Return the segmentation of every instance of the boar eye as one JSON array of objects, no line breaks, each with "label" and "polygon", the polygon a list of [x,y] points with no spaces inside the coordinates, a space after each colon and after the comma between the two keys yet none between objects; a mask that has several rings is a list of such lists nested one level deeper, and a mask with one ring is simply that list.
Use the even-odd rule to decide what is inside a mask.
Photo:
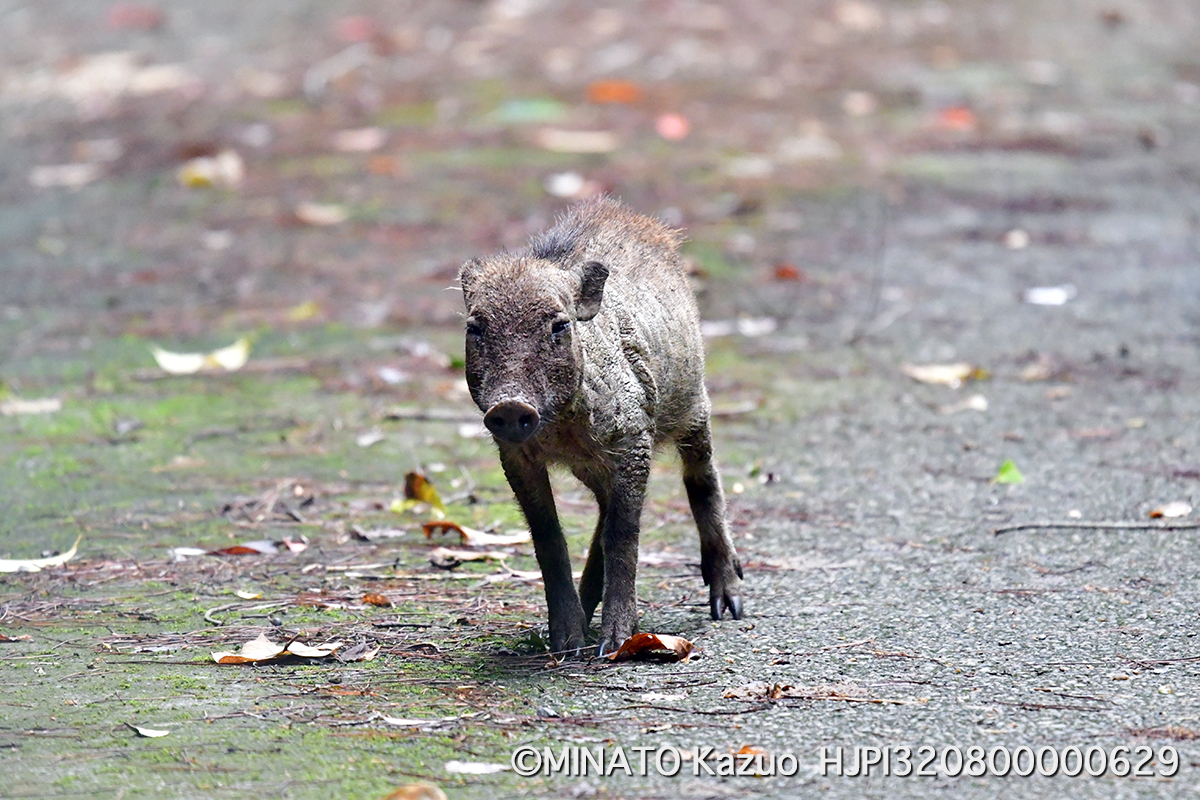
[{"label": "boar eye", "polygon": [[556,320],[551,327],[551,335],[557,338],[560,337],[569,330],[571,324],[570,320]]},{"label": "boar eye", "polygon": [[470,338],[478,340],[482,338],[483,331],[481,326],[474,322],[468,322],[466,325],[466,335]]}]

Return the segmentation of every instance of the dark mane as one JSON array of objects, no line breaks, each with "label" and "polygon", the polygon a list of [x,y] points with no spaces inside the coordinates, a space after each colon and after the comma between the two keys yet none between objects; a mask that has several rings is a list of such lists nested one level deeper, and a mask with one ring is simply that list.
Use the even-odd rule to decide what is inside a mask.
[{"label": "dark mane", "polygon": [[540,234],[532,239],[528,248],[528,253],[530,257],[554,261],[561,261],[574,252],[579,244],[583,230],[576,220],[563,219],[558,225]]}]

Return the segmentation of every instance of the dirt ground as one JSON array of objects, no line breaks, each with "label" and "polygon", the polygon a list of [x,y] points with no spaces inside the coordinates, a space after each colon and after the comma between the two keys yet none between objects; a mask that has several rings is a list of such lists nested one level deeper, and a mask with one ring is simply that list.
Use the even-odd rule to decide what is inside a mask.
[{"label": "dirt ground", "polygon": [[[1200,782],[1200,434],[1200,9],[1186,0],[699,2],[586,3],[567,0],[133,3],[0,1],[0,559],[37,559],[79,548],[66,564],[0,575],[0,760],[4,797],[379,798],[410,783],[434,784],[450,798],[965,797],[1194,797]],[[712,624],[677,463],[657,462],[643,521],[639,590],[643,630],[688,637],[699,649],[686,663],[555,661],[546,651],[542,591],[529,543],[468,545],[455,532],[423,535],[434,509],[404,502],[406,472],[427,475],[456,524],[502,536],[524,527],[463,383],[458,265],[469,256],[520,245],[574,200],[602,190],[684,229],[707,336],[718,455],[747,582],[747,618]],[[223,665],[213,659],[263,634],[280,645],[344,643],[333,656]],[[582,486],[556,476],[559,505],[579,569],[595,512]],[[250,352],[244,367],[168,375],[151,351],[205,354],[238,342]],[[443,547],[489,557],[450,567]],[[774,776],[719,774],[754,761]]]}]

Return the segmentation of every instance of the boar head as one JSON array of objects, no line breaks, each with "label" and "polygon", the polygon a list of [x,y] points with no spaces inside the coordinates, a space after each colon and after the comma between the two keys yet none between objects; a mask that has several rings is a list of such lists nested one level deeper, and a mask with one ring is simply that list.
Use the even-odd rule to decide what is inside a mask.
[{"label": "boar head", "polygon": [[484,424],[498,440],[514,444],[525,442],[566,407],[581,387],[585,353],[574,326],[592,320],[600,310],[609,268],[595,261],[567,265],[543,258],[504,255],[469,261],[459,270],[466,308],[466,377],[471,396],[485,416]]}]

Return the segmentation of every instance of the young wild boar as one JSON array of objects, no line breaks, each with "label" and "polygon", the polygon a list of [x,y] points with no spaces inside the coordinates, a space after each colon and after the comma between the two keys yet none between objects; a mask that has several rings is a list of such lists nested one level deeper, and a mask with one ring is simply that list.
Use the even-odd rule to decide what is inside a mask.
[{"label": "young wild boar", "polygon": [[[637,630],[635,581],[641,511],[654,448],[672,441],[682,457],[683,480],[700,536],[702,576],[710,588],[711,617],[719,620],[726,608],[736,620],[742,616],[741,568],[726,526],[723,492],[712,454],[709,401],[704,384],[704,354],[696,306],[678,254],[679,236],[654,219],[638,215],[612,199],[598,199],[575,207],[553,228],[534,238],[526,250],[468,261],[459,272],[466,306],[466,375],[470,392],[497,444],[502,466],[530,527],[548,604],[550,643],[554,651],[583,649],[588,625],[598,603],[603,602],[597,653],[609,653]],[[595,494],[600,511],[577,594],[573,585],[570,560],[553,499],[547,466],[563,463]]]}]

